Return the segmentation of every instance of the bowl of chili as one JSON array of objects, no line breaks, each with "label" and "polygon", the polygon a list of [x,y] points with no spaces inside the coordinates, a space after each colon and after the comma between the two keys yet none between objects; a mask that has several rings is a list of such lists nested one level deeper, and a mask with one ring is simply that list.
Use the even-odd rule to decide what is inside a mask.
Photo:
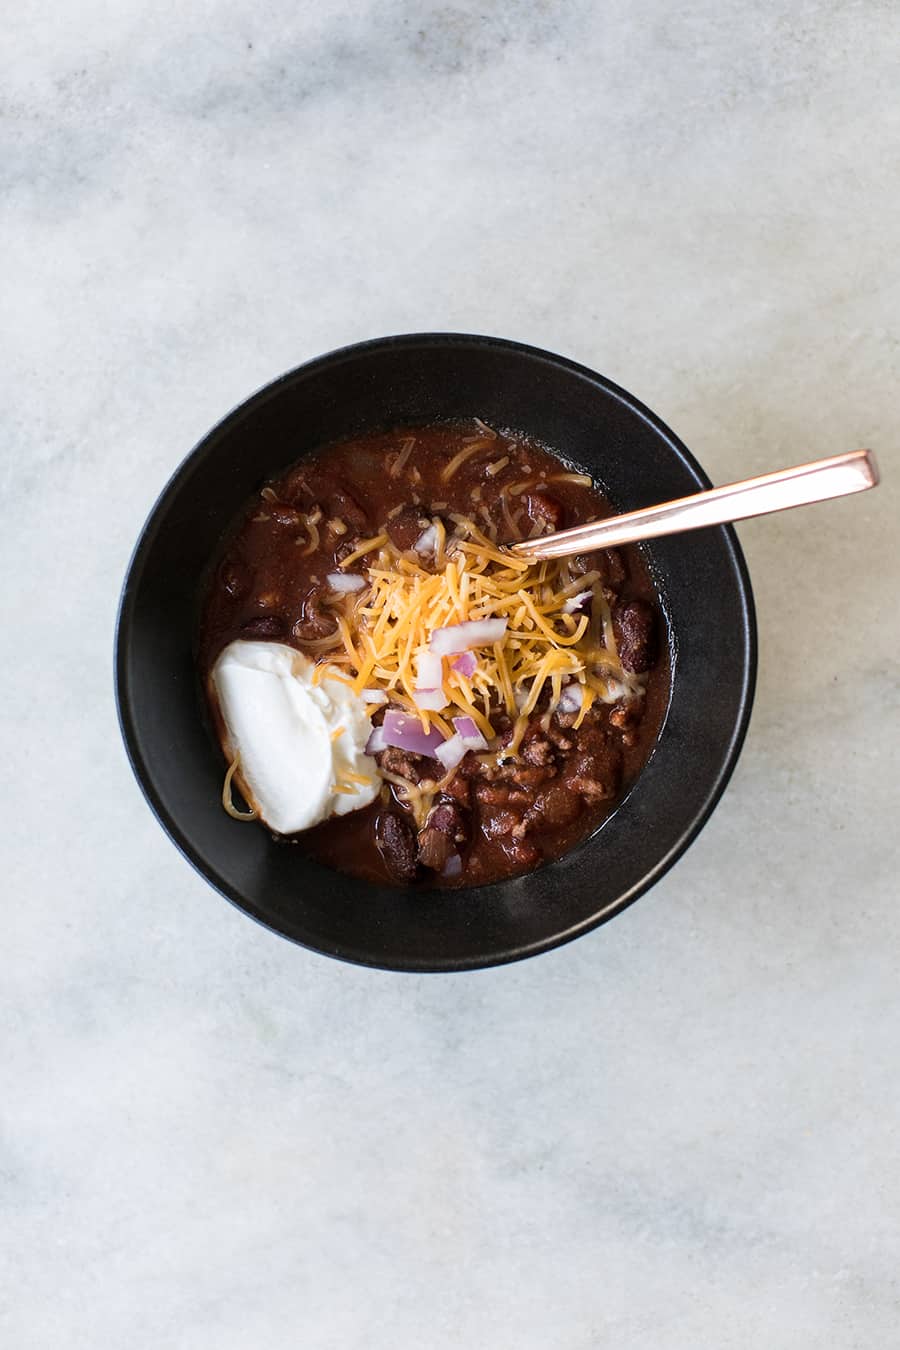
[{"label": "bowl of chili", "polygon": [[[215,889],[261,923],[304,946],[352,962],[394,970],[451,971],[494,965],[539,953],[581,935],[621,912],[666,873],[708,820],[734,768],[750,717],[756,666],[755,618],[749,578],[736,535],[726,526],[656,541],[630,563],[628,605],[653,604],[658,615],[655,671],[650,673],[646,732],[616,795],[576,830],[541,816],[527,843],[534,851],[546,826],[545,856],[514,849],[504,834],[502,810],[520,823],[536,805],[509,813],[507,784],[473,770],[472,789],[498,844],[471,849],[472,869],[442,885],[406,885],[390,872],[391,850],[364,849],[363,840],[377,837],[377,804],[367,834],[356,811],[355,832],[320,826],[318,847],[293,847],[258,826],[237,825],[221,810],[222,760],[207,702],[210,577],[220,569],[248,504],[265,484],[286,482],[327,447],[367,447],[406,428],[456,428],[443,453],[424,436],[419,479],[440,452],[454,473],[438,504],[450,519],[456,460],[468,461],[464,485],[477,496],[485,523],[505,478],[518,478],[516,452],[530,470],[516,501],[523,523],[537,529],[550,503],[574,493],[567,509],[580,510],[574,483],[546,488],[554,474],[540,447],[549,447],[564,461],[559,473],[597,485],[611,508],[623,512],[710,486],[702,468],[672,432],[639,401],[604,377],[565,358],[503,339],[457,334],[423,334],[378,339],[325,355],[275,380],[225,417],[183,461],[150,513],[125,576],[116,635],[116,693],[125,748],[145,797],[173,842]],[[219,642],[263,616],[243,606],[215,610],[213,626]],[[400,507],[374,475],[364,509],[402,520]],[[560,773],[587,809],[591,800],[564,748],[553,746]],[[469,456],[480,427],[505,429],[503,445]],[[561,789],[536,787],[537,803],[559,801]],[[512,738],[518,709],[511,707],[504,735]],[[435,469],[428,510],[442,480]],[[518,864],[497,870],[508,855]]]}]

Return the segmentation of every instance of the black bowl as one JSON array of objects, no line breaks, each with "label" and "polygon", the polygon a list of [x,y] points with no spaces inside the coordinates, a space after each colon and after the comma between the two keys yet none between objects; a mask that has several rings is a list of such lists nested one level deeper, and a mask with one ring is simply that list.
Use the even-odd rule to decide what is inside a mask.
[{"label": "black bowl", "polygon": [[755,622],[749,577],[734,532],[722,526],[655,542],[646,552],[668,618],[673,676],[669,708],[653,754],[629,793],[595,834],[564,857],[531,875],[477,889],[421,892],[379,887],[317,865],[257,827],[236,824],[221,809],[222,758],[206,729],[192,656],[199,597],[207,562],[236,512],[265,479],[323,443],[379,427],[477,415],[488,422],[527,431],[594,475],[622,512],[710,486],[701,468],[677,438],[637,400],[599,375],[550,353],[507,341],[477,336],[438,334],[385,338],[333,352],[279,378],[232,412],[190,454],[163,491],[139,540],[125,579],[117,629],[117,695],[121,726],[131,764],[150,805],[175,844],[213,886],[254,918],[299,943],[341,959],[384,968],[421,971],[470,969],[530,956],[581,935],[619,912],[665,874],[707,821],[733,770],[750,718],[756,662]]}]

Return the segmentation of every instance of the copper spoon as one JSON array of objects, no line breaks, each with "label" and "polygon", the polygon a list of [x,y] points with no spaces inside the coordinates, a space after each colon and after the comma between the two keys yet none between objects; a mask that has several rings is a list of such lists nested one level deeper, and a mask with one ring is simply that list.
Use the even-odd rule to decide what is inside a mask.
[{"label": "copper spoon", "polygon": [[744,519],[866,490],[879,484],[879,470],[870,450],[860,449],[729,484],[696,494],[511,545],[508,550],[521,557],[540,560],[561,557]]}]

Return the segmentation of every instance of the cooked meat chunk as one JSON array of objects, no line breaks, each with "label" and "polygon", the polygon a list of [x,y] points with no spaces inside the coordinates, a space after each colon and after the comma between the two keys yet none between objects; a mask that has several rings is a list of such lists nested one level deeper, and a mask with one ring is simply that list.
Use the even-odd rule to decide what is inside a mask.
[{"label": "cooked meat chunk", "polygon": [[325,493],[317,493],[317,488],[321,487],[321,475],[317,473],[306,464],[300,464],[280,483],[279,494],[281,498],[305,511],[309,510],[312,505],[323,499]]},{"label": "cooked meat chunk", "polygon": [[514,761],[502,769],[500,776],[513,787],[526,791],[537,788],[555,776],[556,772],[555,764],[546,764],[538,765],[524,763],[520,761]]},{"label": "cooked meat chunk", "polygon": [[409,821],[404,817],[393,811],[381,811],[375,819],[374,828],[375,843],[389,873],[397,881],[411,881],[415,878],[417,870],[415,832]]},{"label": "cooked meat chunk", "polygon": [[618,549],[613,548],[577,555],[570,559],[571,570],[576,575],[583,575],[589,572],[597,571],[606,585],[616,590],[626,579],[627,574],[623,556]]},{"label": "cooked meat chunk", "polygon": [[342,486],[338,486],[331,494],[328,501],[328,513],[330,517],[342,520],[351,530],[360,531],[368,527],[368,515],[353,495]]},{"label": "cooked meat chunk", "polygon": [[616,788],[609,783],[597,779],[574,775],[566,779],[567,785],[571,792],[580,794],[588,804],[594,804],[611,799],[615,796]]},{"label": "cooked meat chunk", "polygon": [[571,824],[580,814],[583,808],[579,796],[563,781],[555,781],[548,784],[537,796],[534,806],[526,817],[527,822],[538,826],[561,827]]},{"label": "cooked meat chunk", "polygon": [[[295,508],[308,513],[318,506],[326,519],[334,518],[342,520],[351,530],[360,531],[365,530],[369,524],[368,515],[355,496],[337,476],[314,465],[300,465],[282,483],[278,490],[281,498]],[[274,504],[266,507],[271,515]]]},{"label": "cooked meat chunk", "polygon": [[620,743],[596,719],[586,719],[582,726],[572,733],[575,740],[575,750],[567,757],[564,775],[565,784],[570,791],[577,793],[591,804],[611,799],[618,790],[622,768],[622,756]]},{"label": "cooked meat chunk", "polygon": [[619,732],[622,744],[627,747],[636,744],[638,737],[638,730],[643,710],[642,700],[635,699],[628,702],[616,704],[609,713],[609,725]]},{"label": "cooked meat chunk", "polygon": [[598,569],[605,583],[614,588],[620,587],[627,577],[627,572],[622,553],[617,549],[611,548],[603,551],[601,556],[603,560]]},{"label": "cooked meat chunk", "polygon": [[568,762],[565,777],[565,785],[571,792],[580,794],[587,802],[594,803],[611,799],[617,791],[621,776],[621,753],[607,746],[604,753],[581,753]]},{"label": "cooked meat chunk", "polygon": [[648,602],[643,600],[634,600],[615,608],[613,612],[613,626],[620,659],[624,669],[632,673],[643,673],[650,669],[655,660],[656,652],[654,611]]},{"label": "cooked meat chunk", "polygon": [[548,737],[540,732],[540,726],[536,726],[536,734],[528,735],[523,739],[521,747],[521,755],[529,764],[540,766],[555,765],[554,747]]},{"label": "cooked meat chunk", "polygon": [[517,790],[512,786],[502,783],[477,782],[475,788],[476,798],[481,805],[492,810],[497,807],[527,808],[533,803],[533,796],[530,792]]},{"label": "cooked meat chunk", "polygon": [[608,738],[606,732],[597,719],[589,714],[585,719],[581,726],[573,730],[572,734],[575,745],[580,753],[602,756],[607,752]]},{"label": "cooked meat chunk", "polygon": [[336,627],[335,617],[324,610],[322,606],[322,591],[314,590],[303,599],[300,613],[292,628],[293,636],[300,641],[315,641],[334,634]]},{"label": "cooked meat chunk", "polygon": [[512,834],[513,830],[521,823],[521,816],[516,812],[502,807],[485,816],[481,822],[481,830],[488,839],[495,839]]},{"label": "cooked meat chunk", "polygon": [[385,527],[391,541],[398,550],[405,551],[411,550],[416,542],[430,522],[420,508],[413,505],[403,507],[396,515],[386,521]]},{"label": "cooked meat chunk", "polygon": [[467,780],[473,780],[477,778],[489,776],[489,772],[478,758],[474,751],[468,751],[459,766],[457,775]]},{"label": "cooked meat chunk", "polygon": [[525,505],[526,513],[531,521],[542,526],[546,532],[551,532],[561,528],[564,517],[564,510],[562,506],[556,499],[545,493],[539,492],[529,492],[525,498]]},{"label": "cooked meat chunk", "polygon": [[424,867],[437,872],[442,872],[450,857],[455,851],[452,839],[445,833],[433,827],[427,826],[420,831],[418,838],[418,860]]},{"label": "cooked meat chunk", "polygon": [[444,794],[465,808],[469,808],[471,804],[471,782],[458,772],[451,781],[444,788]]},{"label": "cooked meat chunk", "polygon": [[509,835],[501,838],[498,842],[510,866],[517,871],[523,871],[534,867],[541,861],[542,855],[540,849],[530,840]]},{"label": "cooked meat chunk", "polygon": [[388,747],[376,757],[381,769],[416,785],[431,776],[435,767],[432,761],[423,756],[394,747]]},{"label": "cooked meat chunk", "polygon": [[570,750],[575,743],[570,732],[578,713],[566,714],[561,714],[557,712],[550,724],[547,734],[548,738],[557,749],[564,752]]}]

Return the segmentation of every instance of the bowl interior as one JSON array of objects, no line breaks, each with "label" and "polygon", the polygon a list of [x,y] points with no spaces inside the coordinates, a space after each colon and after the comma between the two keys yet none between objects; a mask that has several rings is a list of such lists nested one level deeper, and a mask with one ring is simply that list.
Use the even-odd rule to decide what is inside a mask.
[{"label": "bowl interior", "polygon": [[237,511],[261,482],[323,443],[378,427],[470,416],[533,435],[597,478],[616,507],[624,511],[709,486],[700,468],[671,432],[633,398],[598,375],[545,352],[494,339],[448,335],[383,339],[333,353],[296,370],[255,395],[218,425],[179,468],[151,513],[125,578],[117,639],[117,689],[123,733],[135,773],[154,811],[178,847],[218,890],[260,921],[298,942],[343,959],[394,969],[461,969],[516,959],[571,938],[618,912],[670,867],[709,815],[731,772],[749,719],[755,664],[755,633],[749,581],[733,531],[722,527],[655,542],[645,550],[667,615],[672,643],[672,691],[668,713],[654,752],[631,791],[595,835],[555,863],[523,878],[477,889],[423,892],[378,887],[321,867],[257,827],[236,824],[220,808],[223,763],[205,725],[193,661],[195,625],[206,565]]}]

